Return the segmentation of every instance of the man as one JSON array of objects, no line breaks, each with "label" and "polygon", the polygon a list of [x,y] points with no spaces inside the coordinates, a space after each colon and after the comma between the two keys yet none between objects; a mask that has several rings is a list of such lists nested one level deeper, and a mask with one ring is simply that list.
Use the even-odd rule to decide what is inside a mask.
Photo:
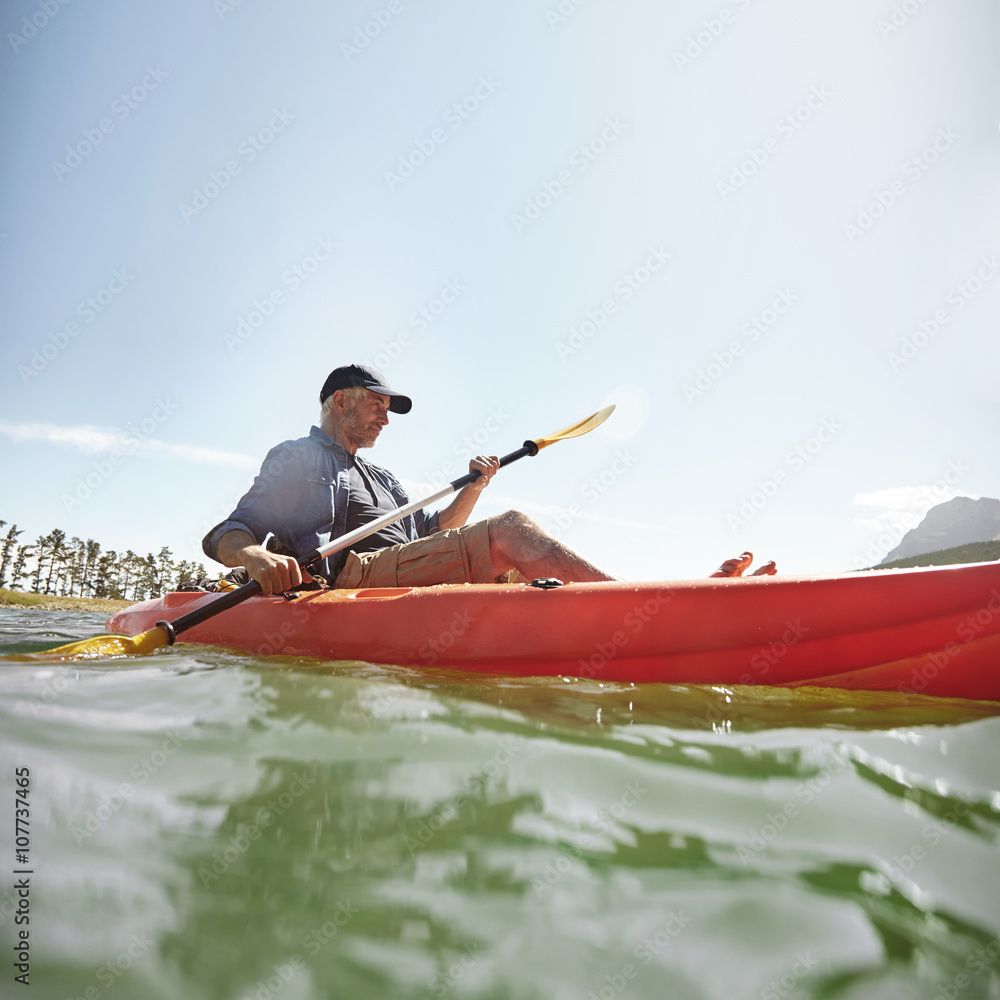
[{"label": "man", "polygon": [[[211,529],[202,542],[207,556],[229,567],[243,566],[265,594],[280,593],[313,579],[298,566],[296,558],[410,501],[393,475],[358,455],[359,449],[373,447],[391,413],[407,414],[412,406],[410,398],[390,388],[380,373],[369,367],[355,364],[334,369],[320,391],[321,419],[307,437],[282,443],[269,452],[255,481],[228,519]],[[616,580],[547,533],[527,515],[515,509],[471,524],[467,523],[481,493],[499,468],[498,456],[477,456],[468,466],[482,476],[456,494],[449,506],[432,515],[420,510],[355,544],[350,551],[331,556],[315,571],[336,588],[425,586],[443,583],[490,583],[513,568],[528,580],[549,575],[570,583]]]}]

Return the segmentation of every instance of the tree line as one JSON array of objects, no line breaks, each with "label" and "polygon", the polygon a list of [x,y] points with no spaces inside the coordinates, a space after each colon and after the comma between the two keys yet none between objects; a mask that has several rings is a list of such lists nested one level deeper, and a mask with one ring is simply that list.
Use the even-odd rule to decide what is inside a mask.
[{"label": "tree line", "polygon": [[960,564],[1000,560],[1000,540],[976,542],[910,557],[907,557],[869,567],[876,570]]},{"label": "tree line", "polygon": [[[104,548],[93,539],[67,538],[64,530],[56,529],[32,542],[18,541],[23,532],[12,523],[0,541],[0,587],[48,595],[111,598],[137,601],[158,596],[209,575],[203,565],[185,560],[175,562],[169,548],[163,547],[155,557],[152,553],[141,556],[129,549],[123,553]],[[0,532],[9,523],[0,519]]]}]

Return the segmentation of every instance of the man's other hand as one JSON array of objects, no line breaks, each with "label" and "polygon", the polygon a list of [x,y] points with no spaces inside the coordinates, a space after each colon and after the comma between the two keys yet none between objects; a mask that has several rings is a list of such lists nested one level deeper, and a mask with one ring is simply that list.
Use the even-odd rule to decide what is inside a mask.
[{"label": "man's other hand", "polygon": [[486,456],[480,455],[470,461],[469,466],[469,472],[478,472],[481,474],[471,485],[476,489],[481,490],[487,486],[492,478],[499,469],[499,458],[496,456]]}]

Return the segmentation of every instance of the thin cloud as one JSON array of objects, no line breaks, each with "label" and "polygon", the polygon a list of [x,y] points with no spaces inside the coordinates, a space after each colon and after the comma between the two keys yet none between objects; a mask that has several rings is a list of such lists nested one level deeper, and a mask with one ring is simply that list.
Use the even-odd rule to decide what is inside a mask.
[{"label": "thin cloud", "polygon": [[930,507],[958,496],[969,496],[969,494],[939,485],[923,485],[887,488],[867,493],[856,493],[852,501],[854,505],[882,508],[886,510],[909,511],[920,509],[926,510]]},{"label": "thin cloud", "polygon": [[169,444],[156,439],[118,430],[87,425],[67,427],[40,423],[15,423],[0,421],[0,432],[16,443],[32,441],[68,446],[89,454],[111,452],[140,453],[154,454],[201,464],[214,464],[243,469],[257,469],[260,461],[249,456],[205,447]]}]

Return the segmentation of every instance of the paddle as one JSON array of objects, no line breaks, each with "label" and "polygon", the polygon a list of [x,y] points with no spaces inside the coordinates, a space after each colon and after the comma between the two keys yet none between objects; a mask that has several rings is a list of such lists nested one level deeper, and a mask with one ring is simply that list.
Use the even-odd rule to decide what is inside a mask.
[{"label": "paddle", "polygon": [[[5,659],[25,660],[58,658],[75,659],[150,653],[165,645],[172,645],[179,634],[260,593],[260,585],[254,580],[180,617],[172,622],[160,621],[151,629],[132,637],[111,635],[104,635],[68,644],[38,653],[10,656]],[[403,506],[298,558],[300,567],[308,568],[388,525],[472,483],[482,474],[476,470],[456,479],[433,494]],[[526,456],[534,456],[542,449],[554,443],[586,434],[604,422],[616,407],[612,404],[584,419],[550,435],[534,440],[525,441],[523,446],[500,459],[500,468]]]}]

